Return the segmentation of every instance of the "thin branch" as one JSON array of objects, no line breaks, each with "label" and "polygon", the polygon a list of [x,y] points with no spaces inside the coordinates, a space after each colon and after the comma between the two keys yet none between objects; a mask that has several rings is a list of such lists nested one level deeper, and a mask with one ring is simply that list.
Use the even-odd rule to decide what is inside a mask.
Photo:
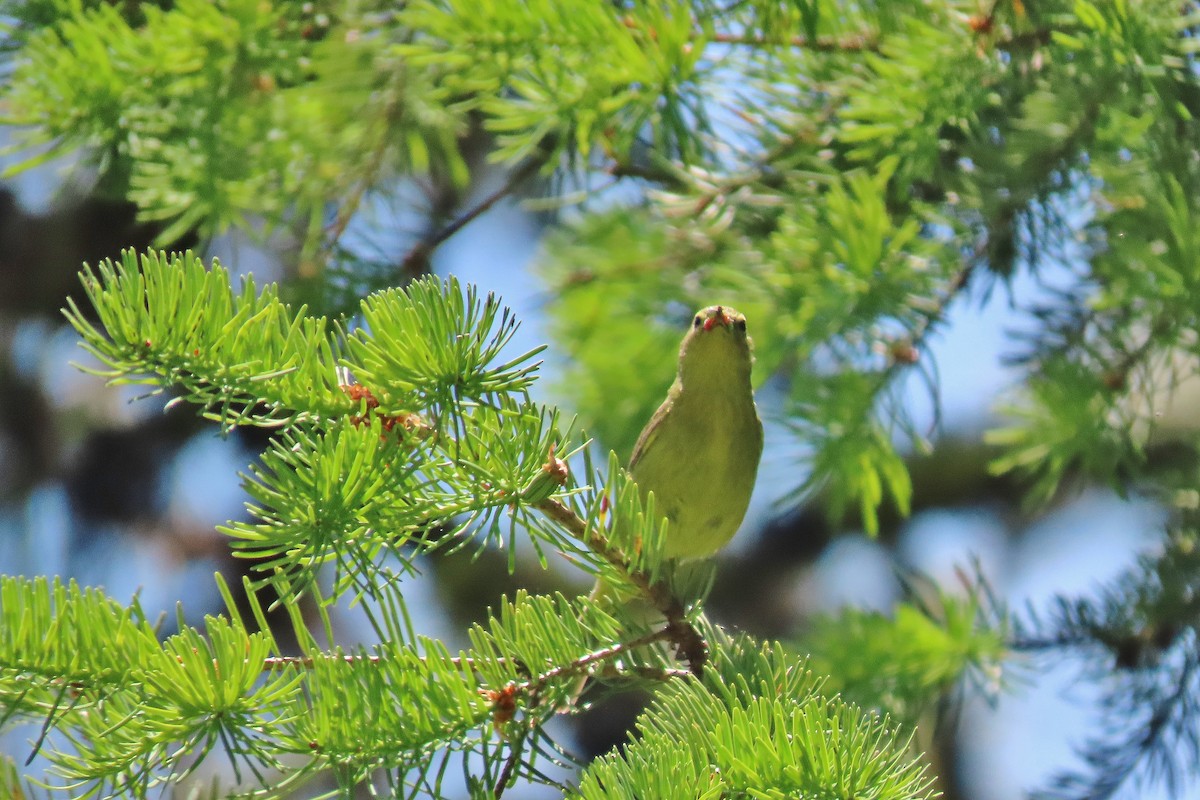
[{"label": "thin branch", "polygon": [[[515,686],[516,690],[527,693],[537,693],[549,682],[557,678],[581,672],[590,665],[615,658],[620,655],[654,643],[673,639],[673,633],[669,625],[631,640],[596,650],[568,663],[551,669]],[[312,656],[296,656],[270,657],[263,660],[263,671],[288,668],[313,669],[318,662],[339,661],[346,663],[380,663],[387,657],[376,655],[322,655]],[[640,667],[627,670],[618,670],[617,673],[631,673],[657,680],[667,680],[692,674],[688,671]],[[452,657],[445,660],[463,671],[475,669],[476,659],[468,657]],[[487,662],[493,665],[503,665],[508,660],[501,657]]]},{"label": "thin branch", "polygon": [[627,674],[632,674],[643,679],[664,682],[692,677],[692,673],[688,670],[652,667],[648,666],[636,666],[625,669],[616,669],[609,667],[600,673],[600,677],[605,678],[621,677]]},{"label": "thin branch", "polygon": [[[342,656],[326,655],[318,656],[303,656],[269,657],[264,660],[263,671],[292,667],[300,667],[306,669],[312,669],[318,661],[322,662],[340,660],[346,663],[362,662],[377,663],[383,661],[382,657],[373,655],[367,656],[346,655]],[[457,662],[462,659],[452,659]],[[456,662],[456,666],[463,666]]]},{"label": "thin branch", "polygon": [[[1093,744],[1083,749],[1084,758],[1101,773],[1088,783],[1079,774],[1059,776],[1059,786],[1042,796],[1077,797],[1093,800],[1107,800],[1117,795],[1120,790],[1155,751],[1167,747],[1165,743],[1173,718],[1179,711],[1179,707],[1188,701],[1189,692],[1195,688],[1190,683],[1196,665],[1189,657],[1184,663],[1178,679],[1169,693],[1151,704],[1149,717],[1123,742],[1115,745]],[[1072,792],[1072,788],[1078,788],[1079,794]]]},{"label": "thin branch", "polygon": [[510,173],[504,184],[436,232],[419,240],[402,259],[402,268],[407,273],[417,270],[424,273],[429,258],[435,249],[471,222],[489,210],[497,203],[510,195],[543,167],[546,162],[546,155],[541,155],[530,159]]},{"label": "thin branch", "polygon": [[[493,796],[498,800],[503,794],[510,782],[523,753],[525,743],[530,733],[530,729],[527,725],[522,727],[521,732],[516,742],[511,745],[509,754],[493,787]],[[533,702],[536,706],[536,697]]]},{"label": "thin branch", "polygon": [[[263,671],[293,667],[312,669],[319,662],[341,661],[345,663],[380,663],[387,660],[387,656],[371,655],[343,655],[322,654],[313,656],[293,656],[271,657],[264,659],[263,666]],[[443,660],[462,670],[475,670],[476,659],[468,657],[450,657]],[[488,664],[504,664],[507,659],[501,658],[488,660]]]},{"label": "thin branch", "polygon": [[[64,698],[71,690],[71,684],[64,684],[53,704],[42,726],[38,737],[34,743],[29,755],[24,763],[25,766],[29,766],[41,750],[48,736],[55,725],[55,717],[61,706]],[[78,702],[81,695],[77,694],[71,701],[63,715],[72,709]]]},{"label": "thin branch", "polygon": [[878,36],[871,34],[859,34],[840,37],[830,36],[819,36],[811,39],[805,36],[775,37],[764,35],[717,32],[708,37],[709,41],[724,44],[741,45],[758,47],[783,46],[799,49],[806,49],[818,52],[878,52],[881,44]]},{"label": "thin branch", "polygon": [[632,567],[621,553],[613,550],[605,537],[596,528],[589,528],[583,520],[569,508],[554,498],[549,498],[537,504],[537,508],[548,517],[562,526],[621,572],[666,620],[664,636],[676,645],[677,656],[687,661],[692,673],[699,676],[708,657],[708,646],[696,627],[687,620],[683,605],[664,584],[653,581],[646,573]]},{"label": "thin branch", "polygon": [[[672,638],[672,630],[668,626],[634,639],[592,652],[567,664],[553,668],[526,682],[510,686],[509,696],[520,692],[528,697],[527,715],[539,706],[542,690],[546,684],[558,678],[578,673],[591,664],[612,659],[619,655],[644,646]],[[510,753],[493,787],[493,795],[498,799],[508,786],[519,763],[526,742],[531,734],[532,720],[522,727],[518,740],[511,747]],[[692,674],[686,671],[649,668],[638,668],[633,671],[649,679],[666,680],[682,678]]]},{"label": "thin branch", "polygon": [[945,323],[947,309],[969,287],[971,278],[980,264],[985,244],[977,245],[975,255],[950,277],[942,293],[923,308],[918,308],[919,319],[909,332],[905,340],[893,342],[887,366],[875,373],[873,383],[867,395],[856,424],[848,430],[847,435],[852,435],[872,419],[870,412],[883,392],[891,385],[897,374],[919,364],[921,350],[931,335]]},{"label": "thin branch", "polygon": [[[759,47],[782,46],[824,52],[854,52],[875,51],[879,50],[879,40],[877,35],[872,33],[852,34],[841,37],[833,36],[819,36],[811,38],[802,35],[792,36],[774,36],[759,34],[716,32],[706,36],[697,26],[695,36],[716,43]],[[626,28],[647,36],[652,40],[658,40],[658,32],[652,27],[648,27],[640,20],[631,15],[626,15],[620,20]]]},{"label": "thin branch", "polygon": [[1011,638],[1006,644],[1013,652],[1035,653],[1066,648],[1079,648],[1093,646],[1101,650],[1103,646],[1093,638],[1082,633],[1065,632],[1055,635],[1039,637],[1034,636]]},{"label": "thin branch", "polygon": [[326,231],[325,240],[317,255],[319,266],[323,267],[323,263],[335,249],[348,228],[350,223],[360,208],[367,193],[376,183],[376,178],[381,172],[387,152],[392,143],[392,139],[389,135],[391,127],[388,123],[392,122],[400,102],[401,92],[391,92],[381,114],[376,117],[375,121],[383,121],[384,127],[374,147],[371,148],[359,177],[353,181],[353,185],[345,200],[338,209],[334,220]]},{"label": "thin branch", "polygon": [[515,687],[520,691],[536,694],[549,682],[557,678],[578,673],[591,664],[613,658],[629,651],[671,638],[671,631],[669,627],[664,627],[627,642],[623,642],[603,649],[597,650],[571,662],[551,669]]}]

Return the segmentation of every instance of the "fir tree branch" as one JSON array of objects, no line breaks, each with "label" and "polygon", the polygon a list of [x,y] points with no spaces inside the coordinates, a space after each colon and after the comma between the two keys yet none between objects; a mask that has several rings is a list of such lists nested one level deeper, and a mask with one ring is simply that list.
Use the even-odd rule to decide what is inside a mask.
[{"label": "fir tree branch", "polygon": [[[1139,771],[1161,770],[1169,784],[1177,780],[1171,752],[1195,744],[1194,734],[1180,734],[1194,721],[1196,708],[1194,703],[1196,659],[1189,657],[1184,659],[1178,674],[1156,687],[1159,691],[1145,707],[1147,717],[1138,724],[1130,725],[1128,735],[1114,742],[1092,739],[1081,749],[1084,759],[1095,773],[1090,777],[1077,772],[1068,772],[1057,775],[1050,789],[1032,795],[1040,800],[1106,800],[1118,796],[1122,788],[1134,780]],[[1125,709],[1134,712],[1141,709]]]},{"label": "fir tree branch", "polygon": [[1194,762],[1178,758],[1180,752],[1195,752],[1200,746],[1200,705],[1196,701],[1200,663],[1194,644],[1200,605],[1196,601],[1197,567],[1200,563],[1194,530],[1184,526],[1171,533],[1164,553],[1139,558],[1139,563],[1092,597],[1079,598],[1057,597],[1048,619],[1042,619],[1030,608],[1028,620],[1014,619],[1014,635],[1009,645],[1013,650],[1059,656],[1072,652],[1084,657],[1084,670],[1105,680],[1099,700],[1100,732],[1091,734],[1078,749],[1087,767],[1061,771],[1046,789],[1034,797],[1076,800],[1113,797],[1123,788],[1148,776],[1155,776],[1168,786],[1179,783],[1185,774],[1195,775]]},{"label": "fir tree branch", "polygon": [[708,645],[694,625],[687,620],[684,607],[664,583],[652,581],[645,572],[632,568],[624,557],[610,547],[608,542],[598,530],[590,527],[570,509],[554,498],[548,498],[538,503],[537,508],[587,545],[624,575],[667,621],[663,633],[676,647],[677,656],[688,662],[691,673],[700,676],[708,656]]},{"label": "fir tree branch", "polygon": [[[513,687],[515,691],[531,696],[537,695],[552,681],[580,673],[593,664],[613,659],[621,655],[642,647],[673,638],[673,629],[666,626],[631,640],[593,651],[568,663],[555,667]],[[373,655],[348,655],[322,654],[303,656],[276,656],[263,659],[263,671],[291,668],[313,669],[319,663],[338,660],[348,663],[383,663],[387,656]],[[692,673],[684,670],[659,669],[641,666],[618,670],[614,674],[634,674],[657,680],[668,680],[683,677]],[[450,657],[438,659],[463,670],[474,670],[479,660],[472,657]],[[488,661],[490,666],[504,665],[510,660],[500,657]]]}]

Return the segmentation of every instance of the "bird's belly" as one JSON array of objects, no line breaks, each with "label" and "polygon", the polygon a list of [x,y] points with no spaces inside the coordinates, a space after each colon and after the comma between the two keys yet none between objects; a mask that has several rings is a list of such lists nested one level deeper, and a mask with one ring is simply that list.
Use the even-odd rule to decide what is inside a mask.
[{"label": "bird's belly", "polygon": [[[712,419],[712,424],[693,426],[680,440],[680,448],[665,448],[674,451],[674,457],[662,452],[646,454],[634,470],[634,477],[643,493],[654,492],[657,512],[670,520],[666,552],[669,558],[697,558],[712,555],[731,539],[744,517],[753,487],[757,466],[757,448],[750,443],[761,435],[757,420],[733,421],[727,417],[722,420]],[[676,431],[663,431],[663,436],[681,433]],[[654,476],[654,481],[643,480],[643,476]]]}]

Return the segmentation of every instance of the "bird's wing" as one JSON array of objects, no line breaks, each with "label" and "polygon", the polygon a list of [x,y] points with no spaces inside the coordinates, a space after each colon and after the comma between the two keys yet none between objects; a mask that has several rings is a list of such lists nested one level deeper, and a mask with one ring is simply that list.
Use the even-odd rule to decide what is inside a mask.
[{"label": "bird's wing", "polygon": [[658,436],[662,424],[671,409],[670,398],[660,405],[640,434],[628,463],[628,469],[632,471],[637,463]]}]

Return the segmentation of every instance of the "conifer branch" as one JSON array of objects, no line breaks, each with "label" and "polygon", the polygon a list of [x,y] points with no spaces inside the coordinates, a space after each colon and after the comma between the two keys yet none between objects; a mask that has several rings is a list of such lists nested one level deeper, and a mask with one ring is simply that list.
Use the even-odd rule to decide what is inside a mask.
[{"label": "conifer branch", "polygon": [[677,656],[688,662],[690,671],[697,676],[701,675],[708,656],[708,645],[693,624],[687,620],[684,607],[664,583],[654,581],[643,571],[633,568],[621,554],[613,550],[606,539],[594,528],[589,527],[578,515],[554,498],[547,498],[536,506],[550,518],[561,525],[621,572],[666,620],[666,626],[662,632],[676,647]]},{"label": "conifer branch", "polygon": [[[642,647],[673,638],[674,632],[671,627],[665,626],[634,639],[598,649],[570,662],[550,669],[524,682],[515,685],[513,690],[528,695],[537,695],[549,683],[560,678],[569,677],[580,673],[593,664],[609,660]],[[323,654],[303,656],[276,656],[263,659],[263,671],[290,668],[313,669],[318,663],[337,660],[347,663],[367,663],[378,664],[386,661],[386,656],[374,655],[344,655]],[[692,674],[688,671],[640,667],[618,672],[631,672],[640,676],[648,676],[658,680],[668,680]],[[449,657],[438,659],[463,670],[475,670],[479,662],[475,657]],[[500,657],[488,661],[489,666],[505,665],[510,660]]]}]

